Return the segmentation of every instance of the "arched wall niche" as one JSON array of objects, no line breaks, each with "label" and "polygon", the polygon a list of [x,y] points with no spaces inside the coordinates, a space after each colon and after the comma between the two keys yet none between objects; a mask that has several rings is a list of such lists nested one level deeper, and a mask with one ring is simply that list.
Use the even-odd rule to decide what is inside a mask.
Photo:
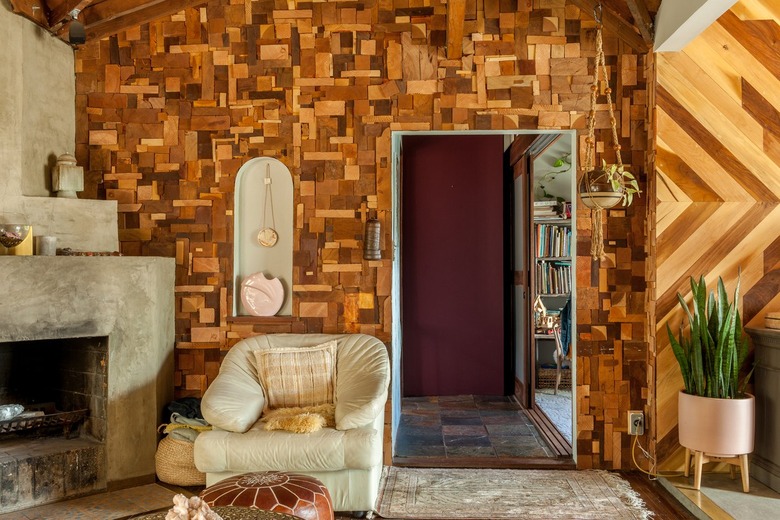
[{"label": "arched wall niche", "polygon": [[[293,180],[289,169],[279,160],[267,157],[249,159],[240,169],[236,178],[234,200],[233,316],[251,316],[241,301],[241,284],[246,277],[261,271],[267,278],[279,278],[284,289],[284,301],[276,316],[292,316],[293,218]],[[274,228],[278,236],[276,244],[269,248],[258,244],[258,235],[264,224],[264,210],[265,214],[265,226]],[[270,186],[270,195],[266,198],[266,190]],[[271,181],[270,185],[265,182],[268,176]],[[271,200],[273,208],[273,219],[271,215]]]}]

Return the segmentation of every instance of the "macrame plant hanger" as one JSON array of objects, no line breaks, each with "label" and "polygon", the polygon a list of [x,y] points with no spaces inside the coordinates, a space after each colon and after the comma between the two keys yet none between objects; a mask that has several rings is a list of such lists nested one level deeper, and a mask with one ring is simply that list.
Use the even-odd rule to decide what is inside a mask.
[{"label": "macrame plant hanger", "polygon": [[[594,160],[596,148],[595,131],[594,133],[596,107],[599,88],[599,73],[603,71],[604,91],[608,107],[609,117],[612,132],[613,146],[616,156],[616,163],[618,168],[622,168],[622,162],[614,112],[612,103],[611,90],[609,86],[609,75],[605,63],[602,36],[602,5],[598,4],[594,10],[594,18],[597,24],[596,41],[596,53],[593,83],[590,88],[590,109],[587,122],[587,129],[584,177],[595,169]],[[593,198],[590,203],[594,206],[591,210],[592,214],[592,231],[591,254],[592,259],[597,260],[604,258],[603,216],[604,210],[613,206],[606,206],[599,203],[598,198]],[[590,182],[585,182],[586,190],[591,191]]]}]

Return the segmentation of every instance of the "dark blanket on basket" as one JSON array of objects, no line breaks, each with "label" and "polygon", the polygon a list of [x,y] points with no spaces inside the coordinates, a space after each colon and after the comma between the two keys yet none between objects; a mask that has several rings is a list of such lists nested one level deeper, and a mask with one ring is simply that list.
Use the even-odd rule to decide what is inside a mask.
[{"label": "dark blanket on basket", "polygon": [[200,407],[201,401],[199,398],[189,397],[185,397],[171,402],[167,406],[168,411],[172,413],[177,413],[184,417],[195,419],[203,419]]}]

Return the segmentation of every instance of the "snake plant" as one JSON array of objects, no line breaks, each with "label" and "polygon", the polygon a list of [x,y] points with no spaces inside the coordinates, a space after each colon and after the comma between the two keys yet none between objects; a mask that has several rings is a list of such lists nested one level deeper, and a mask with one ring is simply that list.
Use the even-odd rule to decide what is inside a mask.
[{"label": "snake plant", "polygon": [[689,308],[682,295],[678,293],[678,300],[686,315],[690,328],[685,332],[683,322],[680,327],[679,339],[675,338],[668,324],[667,329],[673,351],[681,369],[686,393],[699,396],[718,398],[734,398],[743,397],[745,387],[752,371],[740,382],[739,375],[747,357],[749,348],[738,309],[738,302],[740,282],[738,277],[733,302],[729,303],[723,280],[719,277],[716,297],[713,291],[707,297],[707,290],[704,278],[700,277],[698,283],[692,276],[690,280],[692,296],[693,313]]}]

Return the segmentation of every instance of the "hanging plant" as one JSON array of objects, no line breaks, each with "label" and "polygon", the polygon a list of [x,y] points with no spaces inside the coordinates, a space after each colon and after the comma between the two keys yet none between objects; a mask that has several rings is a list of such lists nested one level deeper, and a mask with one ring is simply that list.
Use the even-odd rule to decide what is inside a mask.
[{"label": "hanging plant", "polygon": [[[596,59],[593,83],[590,88],[590,108],[587,120],[587,129],[585,163],[585,168],[579,184],[579,193],[584,206],[592,210],[592,236],[591,255],[594,260],[604,258],[603,233],[603,210],[612,208],[622,201],[624,207],[633,203],[633,197],[640,194],[639,186],[634,176],[626,170],[622,162],[619,140],[609,84],[609,76],[606,68],[602,36],[602,26],[599,5],[594,15],[597,21],[596,44]],[[600,73],[603,73],[604,88],[612,133],[613,147],[616,157],[616,163],[608,165],[602,158],[602,168],[594,168],[594,158],[596,145],[595,134],[595,119]]]},{"label": "hanging plant", "polygon": [[622,201],[623,207],[632,204],[634,195],[641,193],[637,182],[634,176],[626,170],[624,165],[613,164],[609,165],[603,159],[601,168],[587,171],[582,176],[579,186],[579,192],[584,205],[590,209],[596,209],[600,207],[604,209],[612,208]]}]

